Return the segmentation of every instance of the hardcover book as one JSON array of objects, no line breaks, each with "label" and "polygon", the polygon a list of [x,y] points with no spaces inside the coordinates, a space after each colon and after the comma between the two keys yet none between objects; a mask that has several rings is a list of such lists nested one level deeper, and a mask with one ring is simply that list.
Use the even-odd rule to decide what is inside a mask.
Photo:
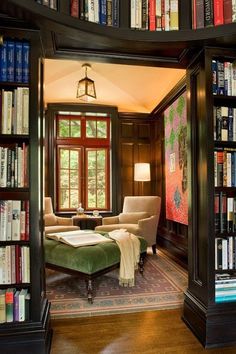
[{"label": "hardcover book", "polygon": [[81,230],[75,231],[65,232],[53,233],[47,234],[46,237],[56,241],[58,241],[74,247],[79,247],[84,246],[95,245],[99,243],[110,242],[114,241],[113,240],[102,235],[94,232]]}]

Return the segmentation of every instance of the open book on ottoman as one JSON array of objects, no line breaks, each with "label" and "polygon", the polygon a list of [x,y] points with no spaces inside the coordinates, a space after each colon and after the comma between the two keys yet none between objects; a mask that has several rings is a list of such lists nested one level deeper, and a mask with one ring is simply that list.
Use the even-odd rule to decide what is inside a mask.
[{"label": "open book on ottoman", "polygon": [[76,231],[60,232],[47,234],[46,237],[66,244],[75,247],[94,245],[101,243],[108,242],[112,242],[113,240],[102,235],[89,230],[74,230]]}]

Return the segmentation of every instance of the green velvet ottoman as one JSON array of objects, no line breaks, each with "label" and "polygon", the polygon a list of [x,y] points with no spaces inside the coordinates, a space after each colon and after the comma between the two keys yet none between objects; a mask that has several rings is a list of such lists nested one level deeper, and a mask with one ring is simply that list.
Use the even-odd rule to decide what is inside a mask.
[{"label": "green velvet ottoman", "polygon": [[[96,245],[79,247],[75,248],[60,242],[49,239],[45,237],[44,240],[44,247],[46,267],[52,269],[66,273],[79,275],[78,276],[85,279],[87,283],[87,292],[88,300],[91,304],[93,301],[93,279],[118,267],[120,263],[120,251],[115,241],[106,243],[101,243]],[[139,270],[142,274],[144,270],[144,260],[147,248],[147,243],[145,239],[141,237],[138,237],[140,241],[140,253]],[[107,234],[100,232],[105,236]]]}]

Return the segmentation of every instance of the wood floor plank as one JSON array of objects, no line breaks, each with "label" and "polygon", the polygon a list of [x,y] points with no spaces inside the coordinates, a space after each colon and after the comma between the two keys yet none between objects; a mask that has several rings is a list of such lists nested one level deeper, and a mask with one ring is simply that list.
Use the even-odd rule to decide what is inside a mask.
[{"label": "wood floor plank", "polygon": [[56,319],[52,320],[52,325],[54,333],[53,337],[51,354],[142,354],[162,354],[175,353],[179,354],[206,353],[215,354],[236,353],[236,347],[232,348],[211,349],[205,350],[196,338],[181,319],[182,309],[172,310],[153,311],[116,315],[110,315],[94,317],[61,319]]}]

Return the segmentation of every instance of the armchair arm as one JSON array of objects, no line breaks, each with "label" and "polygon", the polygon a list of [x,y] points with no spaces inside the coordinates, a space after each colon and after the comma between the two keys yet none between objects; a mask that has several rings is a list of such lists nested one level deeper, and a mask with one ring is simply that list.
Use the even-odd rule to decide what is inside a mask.
[{"label": "armchair arm", "polygon": [[104,225],[119,224],[119,217],[117,216],[113,216],[109,217],[104,217],[102,220],[102,224]]},{"label": "armchair arm", "polygon": [[144,237],[148,242],[149,245],[152,245],[156,243],[156,239],[157,229],[159,218],[157,215],[155,215],[148,218],[143,219],[139,220],[138,224],[139,226],[140,231],[140,235]]},{"label": "armchair arm", "polygon": [[73,220],[71,218],[61,217],[57,216],[56,219],[57,217],[57,225],[69,226],[73,225]]}]

